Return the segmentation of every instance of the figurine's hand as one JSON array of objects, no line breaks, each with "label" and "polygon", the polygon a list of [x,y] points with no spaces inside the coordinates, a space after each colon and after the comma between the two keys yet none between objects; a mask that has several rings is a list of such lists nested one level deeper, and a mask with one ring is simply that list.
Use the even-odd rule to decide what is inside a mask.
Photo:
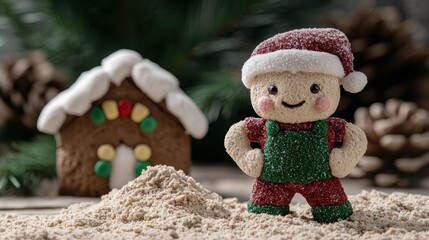
[{"label": "figurine's hand", "polygon": [[333,176],[340,178],[347,176],[356,165],[359,160],[361,159],[365,152],[367,147],[367,140],[364,132],[359,128],[351,123],[347,123],[346,128],[344,140],[341,148],[333,148],[330,153],[329,164]]},{"label": "figurine's hand", "polygon": [[346,157],[345,159],[345,154],[343,150],[339,148],[333,148],[331,151],[329,159],[329,167],[330,165],[332,175],[335,177],[341,178],[346,176],[347,174],[343,166],[345,166],[344,165],[343,161],[347,161]]},{"label": "figurine's hand", "polygon": [[264,163],[264,156],[262,152],[259,148],[258,148],[248,151],[247,153],[244,157],[241,163],[242,163],[240,167],[243,172],[249,176],[254,177],[259,177],[261,174]]},{"label": "figurine's hand", "polygon": [[257,148],[252,149],[248,138],[244,120],[231,126],[226,135],[224,144],[227,152],[237,164],[244,173],[252,177],[259,177],[261,173],[264,163],[264,156],[262,150]]}]

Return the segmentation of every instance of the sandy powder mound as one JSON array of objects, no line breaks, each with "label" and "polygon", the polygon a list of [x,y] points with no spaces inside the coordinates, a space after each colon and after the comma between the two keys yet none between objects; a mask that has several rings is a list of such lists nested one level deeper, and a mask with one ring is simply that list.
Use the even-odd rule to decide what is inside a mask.
[{"label": "sandy powder mound", "polygon": [[173,229],[173,230],[186,231],[190,228],[199,225],[203,219],[229,218],[231,212],[226,209],[221,196],[208,190],[203,187],[192,178],[185,175],[182,171],[178,172],[171,167],[158,166],[151,168],[142,175],[119,190],[114,190],[107,195],[103,196],[100,203],[96,204],[89,203],[85,203],[74,205],[62,211],[61,215],[51,226],[78,227],[98,227],[108,225],[112,222],[125,224],[139,222],[144,222],[146,226],[156,228],[156,232]]},{"label": "sandy powder mound", "polygon": [[305,204],[291,205],[292,214],[285,217],[261,214],[259,215],[246,213],[246,203],[240,203],[235,199],[225,199],[203,187],[193,179],[182,172],[166,166],[156,166],[150,168],[142,175],[119,190],[114,190],[102,198],[101,203],[83,203],[74,205],[64,210],[57,216],[22,216],[8,215],[0,217],[0,239],[18,238],[37,239],[124,239],[142,238],[149,239],[288,239],[293,238],[298,239],[385,239],[389,238],[402,239],[429,239],[429,197],[425,196],[400,193],[388,194],[375,191],[369,192],[365,191],[356,196],[349,198],[355,210],[355,214],[348,220],[326,225],[313,222],[309,206]]}]

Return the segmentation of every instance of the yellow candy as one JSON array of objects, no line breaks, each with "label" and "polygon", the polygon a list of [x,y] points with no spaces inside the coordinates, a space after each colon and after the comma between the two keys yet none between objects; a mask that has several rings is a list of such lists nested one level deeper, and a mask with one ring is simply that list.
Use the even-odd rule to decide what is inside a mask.
[{"label": "yellow candy", "polygon": [[105,115],[106,119],[110,120],[114,120],[114,119],[118,118],[119,114],[117,103],[116,101],[112,100],[107,100],[102,103],[102,108]]},{"label": "yellow candy", "polygon": [[140,144],[134,148],[134,154],[137,160],[142,161],[146,161],[150,159],[152,153],[151,149],[148,145],[144,144]]},{"label": "yellow candy", "polygon": [[115,150],[113,146],[109,144],[104,144],[100,146],[99,146],[97,150],[97,155],[99,159],[104,160],[113,160],[113,159],[115,156]]},{"label": "yellow candy", "polygon": [[141,121],[149,115],[150,111],[146,106],[140,103],[136,103],[133,108],[131,115],[131,120],[137,123],[141,122]]}]

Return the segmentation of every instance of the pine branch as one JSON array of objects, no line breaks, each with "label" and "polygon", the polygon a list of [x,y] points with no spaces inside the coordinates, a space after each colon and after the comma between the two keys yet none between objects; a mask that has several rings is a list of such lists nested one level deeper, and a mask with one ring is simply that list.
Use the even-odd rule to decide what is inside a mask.
[{"label": "pine branch", "polygon": [[229,72],[223,71],[225,72],[215,72],[207,74],[205,81],[189,90],[188,93],[204,112],[208,119],[212,122],[216,120],[221,116],[226,119],[229,118],[244,105],[250,108],[249,99],[249,91]]},{"label": "pine branch", "polygon": [[39,135],[31,142],[16,143],[11,146],[17,151],[4,156],[0,157],[0,195],[12,193],[23,195],[30,195],[33,189],[38,186],[39,182],[44,178],[51,179],[56,176],[55,161],[55,157],[56,147],[54,137],[43,135]]},{"label": "pine branch", "polygon": [[[117,49],[124,48],[132,49],[155,62],[178,77],[181,86],[192,97],[208,116],[211,121],[221,118],[240,119],[251,112],[248,90],[243,87],[238,73],[254,47],[261,41],[279,32],[283,32],[296,27],[317,27],[317,19],[330,5],[331,1],[319,0],[306,1],[296,0],[239,0],[233,1],[211,0],[189,0],[185,1],[153,0],[142,1],[138,0],[113,1],[97,0],[90,1],[82,0],[20,0],[0,0],[0,12],[2,7],[1,1],[5,2],[11,6],[6,17],[11,21],[17,21],[13,26],[26,49],[38,48],[47,52],[51,62],[71,75],[70,79],[75,79],[80,73],[100,64],[101,59]],[[213,151],[218,151],[223,148],[221,140],[206,137],[204,144],[212,141],[212,145],[219,144],[219,148],[213,147]],[[39,16],[30,24],[22,20],[26,13],[34,13],[29,16]],[[25,12],[21,12],[18,5],[31,3]],[[1,178],[10,188],[13,181],[7,178]],[[25,179],[16,177],[17,181],[25,183]]]},{"label": "pine branch", "polygon": [[[255,44],[275,32],[288,30],[291,26],[306,25],[320,15],[320,10],[330,2],[321,0],[306,1],[294,0],[287,1],[271,0],[241,0],[233,1],[207,0],[192,0],[184,2],[158,1],[111,1],[97,0],[89,2],[84,0],[67,1],[63,0],[41,0],[36,2],[31,0],[1,0],[6,14],[25,43],[26,48],[39,48],[47,52],[51,62],[66,69],[75,77],[82,72],[98,64],[101,59],[111,52],[120,48],[134,49],[180,77],[185,86],[192,86],[204,71],[212,72],[221,69],[220,65],[224,59],[220,54],[196,55],[195,51],[199,46],[208,44],[212,41],[232,42],[239,43],[224,49],[223,51],[233,51],[239,54],[248,53]],[[203,63],[192,69],[194,78],[187,77],[189,66],[199,62]],[[30,23],[21,21],[28,15],[39,16]],[[204,58],[210,58],[214,64],[201,66],[207,62]],[[20,10],[22,5],[27,6],[25,11]]]},{"label": "pine branch", "polygon": [[33,17],[37,16],[37,12],[34,11],[34,6],[32,2],[28,1],[20,1],[6,0],[2,0],[0,3],[1,15],[7,18],[8,20],[7,24],[12,26],[16,35],[21,39],[24,48],[31,48],[31,44],[29,44],[31,38],[32,32],[34,28],[38,29],[38,20],[34,18],[32,19],[27,16],[33,15]]}]

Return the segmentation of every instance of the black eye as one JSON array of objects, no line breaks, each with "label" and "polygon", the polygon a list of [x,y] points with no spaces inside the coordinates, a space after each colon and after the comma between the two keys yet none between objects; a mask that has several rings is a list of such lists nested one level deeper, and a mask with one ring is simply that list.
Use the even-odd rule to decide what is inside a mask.
[{"label": "black eye", "polygon": [[312,84],[310,88],[310,91],[314,94],[318,93],[320,90],[320,86],[317,84]]},{"label": "black eye", "polygon": [[268,88],[268,92],[272,95],[273,95],[277,94],[278,90],[276,86],[274,85],[270,85]]}]

